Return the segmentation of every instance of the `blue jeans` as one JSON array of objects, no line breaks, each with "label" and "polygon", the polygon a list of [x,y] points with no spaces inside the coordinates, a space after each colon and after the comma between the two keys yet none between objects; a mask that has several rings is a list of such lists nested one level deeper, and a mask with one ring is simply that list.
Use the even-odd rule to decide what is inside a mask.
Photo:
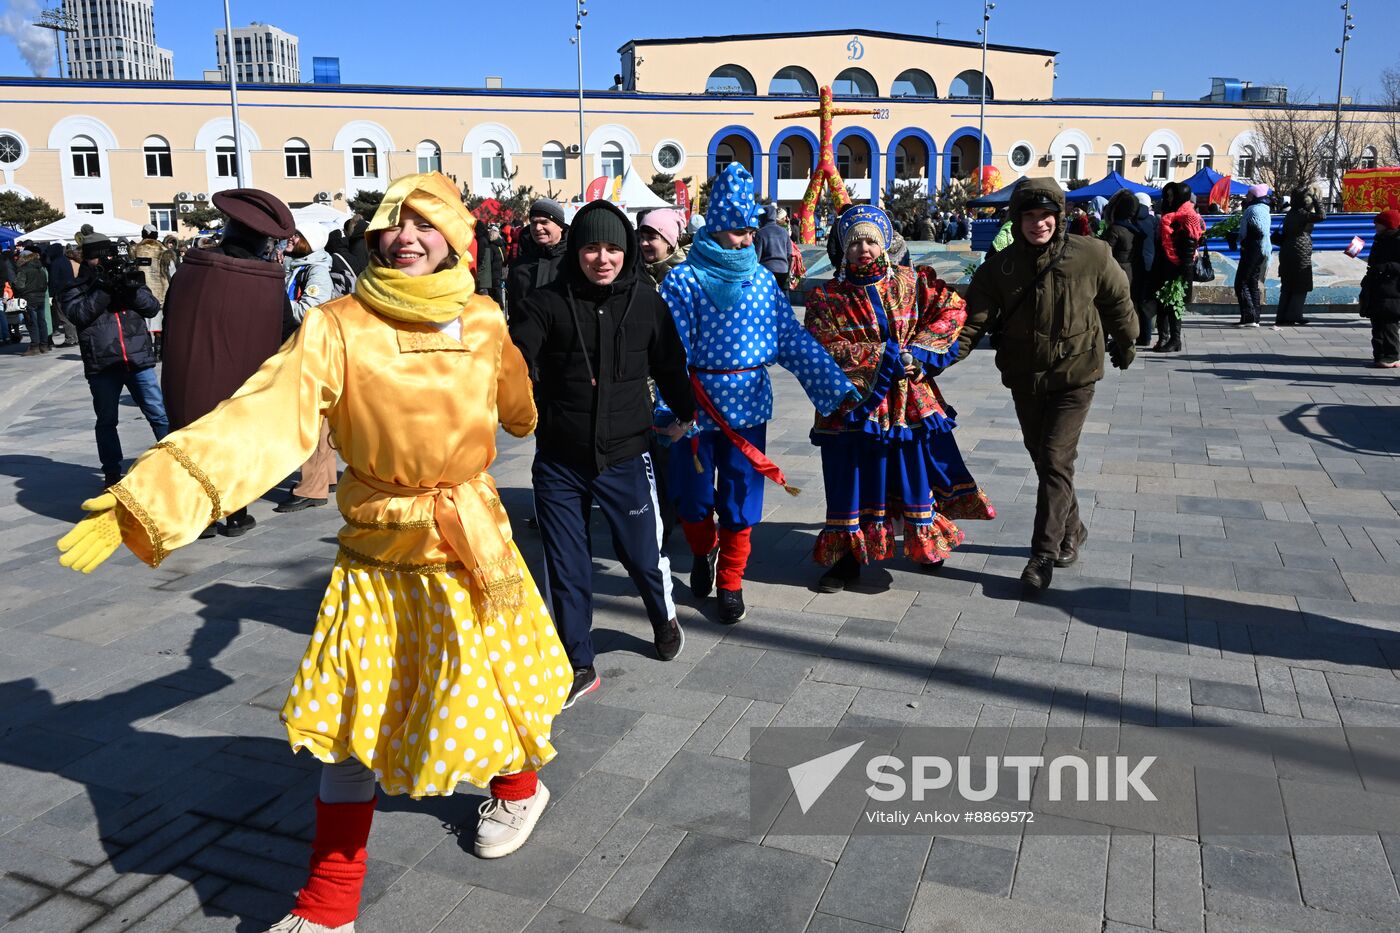
[{"label": "blue jeans", "polygon": [[169,424],[155,368],[150,367],[132,372],[120,365],[107,368],[99,373],[87,375],[97,420],[95,428],[99,457],[104,473],[111,475],[120,473],[123,456],[118,430],[120,392],[124,386],[141,409],[158,442],[169,433]]}]

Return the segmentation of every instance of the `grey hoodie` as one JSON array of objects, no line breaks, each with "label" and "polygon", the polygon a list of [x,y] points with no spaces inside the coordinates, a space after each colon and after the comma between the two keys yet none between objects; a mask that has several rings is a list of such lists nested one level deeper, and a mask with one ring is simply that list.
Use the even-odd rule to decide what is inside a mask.
[{"label": "grey hoodie", "polygon": [[300,324],[308,310],[330,300],[335,297],[331,274],[331,255],[324,250],[318,250],[301,257],[284,256],[285,281],[294,319]]}]

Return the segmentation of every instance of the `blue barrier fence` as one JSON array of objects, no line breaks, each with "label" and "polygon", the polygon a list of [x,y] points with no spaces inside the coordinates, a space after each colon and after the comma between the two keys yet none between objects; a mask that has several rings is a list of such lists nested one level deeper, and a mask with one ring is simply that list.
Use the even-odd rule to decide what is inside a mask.
[{"label": "blue barrier fence", "polygon": [[[1370,213],[1340,213],[1331,215],[1314,227],[1312,238],[1314,252],[1345,250],[1355,236],[1360,236],[1366,245],[1360,256],[1361,260],[1369,256],[1370,244],[1375,232],[1374,223],[1375,215]],[[988,249],[1002,222],[994,219],[973,220],[971,234],[971,249],[983,253]],[[1239,251],[1228,249],[1224,240],[1212,238],[1209,244],[1211,250],[1232,259],[1239,259]],[[1227,219],[1229,215],[1205,215],[1203,219],[1208,229]],[[1272,218],[1271,231],[1281,231],[1284,214],[1274,214]]]}]

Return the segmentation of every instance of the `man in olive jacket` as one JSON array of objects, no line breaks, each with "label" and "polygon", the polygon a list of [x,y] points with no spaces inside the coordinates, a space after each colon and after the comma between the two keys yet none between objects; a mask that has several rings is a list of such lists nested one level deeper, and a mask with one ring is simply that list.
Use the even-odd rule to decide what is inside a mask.
[{"label": "man in olive jacket", "polygon": [[1073,482],[1078,440],[1092,401],[1095,383],[1104,376],[1105,332],[1114,340],[1110,354],[1116,367],[1126,369],[1133,360],[1138,327],[1127,278],[1103,241],[1069,234],[1063,221],[1065,198],[1058,184],[1047,177],[1024,181],[1010,200],[1013,243],[977,269],[967,295],[968,318],[959,341],[960,359],[969,353],[984,333],[992,333],[1003,384],[1011,391],[1026,446],[1038,474],[1037,506],[1030,559],[1020,579],[1027,588],[1041,591],[1050,585],[1054,568],[1073,564],[1088,533],[1080,520]]}]

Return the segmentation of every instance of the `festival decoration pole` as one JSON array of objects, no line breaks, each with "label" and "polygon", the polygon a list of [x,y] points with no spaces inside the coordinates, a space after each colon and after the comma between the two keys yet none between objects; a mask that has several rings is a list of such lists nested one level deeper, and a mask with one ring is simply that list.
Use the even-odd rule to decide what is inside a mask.
[{"label": "festival decoration pole", "polygon": [[[779,120],[820,117],[820,147],[817,166],[812,172],[801,206],[796,211],[799,221],[799,241],[809,245],[815,243],[815,208],[823,187],[826,187],[834,210],[838,213],[851,203],[845,188],[845,183],[836,167],[833,148],[833,116],[874,115],[877,110],[834,107],[831,86],[822,86],[819,92],[819,105],[817,109],[775,116]],[[878,179],[872,179],[872,186],[878,186]]]}]

